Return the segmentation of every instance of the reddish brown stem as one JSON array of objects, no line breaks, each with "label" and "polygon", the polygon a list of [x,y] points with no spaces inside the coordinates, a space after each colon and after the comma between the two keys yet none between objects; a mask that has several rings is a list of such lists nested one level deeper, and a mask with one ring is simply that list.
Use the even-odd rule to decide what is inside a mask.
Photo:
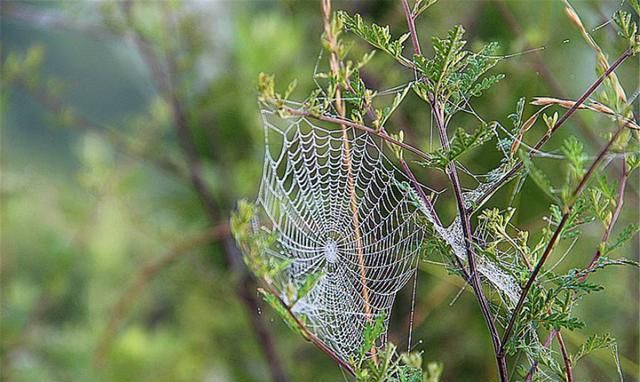
[{"label": "reddish brown stem", "polygon": [[[626,161],[623,155],[621,169],[622,169],[617,194],[617,202],[611,219],[603,234],[601,241],[601,245],[607,242],[615,224],[617,222],[622,206],[624,198],[626,185],[629,174],[626,168]],[[601,256],[601,251],[599,247],[589,263],[586,267],[583,275],[578,280],[583,283],[590,274],[589,270],[593,269],[598,260]],[[552,340],[560,333],[560,329],[554,329],[548,334],[543,346],[548,347]],[[525,382],[530,382],[537,369],[538,362],[534,361],[526,377]]]},{"label": "reddish brown stem", "polygon": [[[504,357],[499,357],[499,352],[501,348],[500,338],[488,302],[485,297],[481,286],[474,253],[473,244],[473,234],[469,215],[465,204],[461,185],[458,177],[457,168],[454,162],[450,162],[447,167],[447,176],[448,176],[455,195],[457,207],[460,215],[460,222],[464,236],[465,248],[469,269],[469,280],[479,304],[483,317],[488,328],[496,355],[499,376],[502,382],[508,382],[508,377],[507,366]],[[450,149],[450,143],[448,138],[444,115],[444,110],[434,95],[430,94],[429,98],[433,116],[436,122],[441,143],[445,150]],[[403,8],[407,22],[415,55],[421,55],[421,50],[415,26],[415,20],[410,10],[407,0],[402,0]]]},{"label": "reddish brown stem", "polygon": [[565,344],[562,337],[561,333],[558,331],[557,335],[557,339],[561,350],[561,352],[565,366],[566,380],[568,382],[574,382],[572,364]]},{"label": "reddish brown stem", "polygon": [[[220,219],[216,198],[205,182],[202,172],[202,163],[189,128],[186,114],[179,99],[179,89],[176,64],[172,54],[167,55],[167,64],[163,65],[149,43],[137,30],[131,7],[131,2],[127,1],[120,4],[132,33],[133,39],[140,54],[150,70],[156,86],[161,94],[171,106],[174,122],[180,145],[188,167],[191,183],[202,204],[206,215],[211,224],[216,225]],[[240,261],[241,257],[232,238],[228,237],[224,240],[226,260],[232,271],[239,276],[236,292],[245,306],[258,340],[259,345],[267,361],[273,380],[277,382],[286,382],[287,378],[282,367],[272,339],[263,322],[257,315],[258,302],[254,292],[255,288],[254,282]]]},{"label": "reddish brown stem", "polygon": [[388,142],[411,152],[422,159],[431,160],[431,156],[427,154],[415,147],[397,140],[391,137],[383,131],[379,131],[375,129],[352,121],[342,117],[332,117],[330,116],[313,114],[308,111],[290,108],[285,106],[281,109],[290,114],[296,116],[309,117],[321,121],[343,125],[357,129],[378,137]]},{"label": "reddish brown stem", "polygon": [[588,181],[595,171],[613,144],[624,130],[624,124],[621,124],[606,145],[600,152],[583,177],[573,192],[570,200],[564,210],[562,217],[542,255],[535,267],[523,289],[520,297],[513,311],[510,319],[502,338],[502,348],[499,354],[504,354],[504,345],[509,339],[518,316],[522,309],[527,296],[532,286],[546,261],[557,243],[573,209],[576,200],[586,186]]},{"label": "reddish brown stem", "polygon": [[[625,60],[633,55],[631,50],[627,49],[589,88],[585,91],[572,107],[568,109],[552,127],[544,135],[529,152],[530,157],[540,150],[541,148],[551,137],[580,107],[597,89],[603,81],[621,65]],[[494,193],[523,169],[524,163],[520,160],[498,181],[492,184],[483,195],[478,198],[472,212],[478,211],[485,201],[491,197]]]}]

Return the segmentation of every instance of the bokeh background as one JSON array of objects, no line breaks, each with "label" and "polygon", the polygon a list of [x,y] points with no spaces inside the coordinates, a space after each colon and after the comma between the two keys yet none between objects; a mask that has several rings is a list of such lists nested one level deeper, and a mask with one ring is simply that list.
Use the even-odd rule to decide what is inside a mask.
[{"label": "bokeh background", "polygon": [[[344,376],[329,359],[289,331],[258,298],[228,237],[227,219],[238,198],[255,199],[262,167],[262,134],[255,89],[258,72],[273,73],[282,85],[296,78],[299,85],[292,98],[303,99],[313,87],[312,75],[321,49],[321,14],[319,1],[225,1],[62,2],[48,1],[4,1],[0,3],[1,105],[1,245],[0,378],[10,381],[272,381],[269,364],[263,352],[265,337],[256,336],[256,327],[267,332],[281,366],[289,381],[341,381]],[[471,46],[498,40],[507,58],[494,69],[507,77],[474,105],[481,116],[507,124],[518,98],[538,96],[577,97],[595,78],[595,56],[563,13],[561,2],[542,0],[500,1],[461,0],[440,2],[419,19],[418,28],[424,45],[432,35],[443,36],[454,23],[464,24]],[[473,295],[465,292],[458,297],[461,281],[436,264],[424,262],[418,275],[412,347],[424,351],[425,360],[444,362],[444,381],[490,381],[495,379],[491,346]],[[580,316],[589,324],[584,331],[566,334],[569,348],[575,350],[589,333],[610,333],[618,340],[619,364],[627,381],[638,381],[638,270],[633,268],[612,268],[593,277],[607,288],[579,303]],[[623,49],[609,20],[621,1],[573,1],[594,36],[613,59]],[[334,3],[334,8],[360,13],[368,20],[390,25],[395,36],[406,31],[399,1],[350,1]],[[389,125],[404,129],[412,143],[428,150],[429,113],[412,94]],[[581,137],[591,153],[603,143],[601,131],[607,119],[580,112],[547,147],[553,151],[569,133]],[[521,205],[514,222],[525,229],[540,228],[550,202],[529,180],[518,195]],[[362,74],[370,87],[384,89],[412,80],[410,75],[379,54]],[[576,368],[581,381],[618,381],[615,357],[608,351],[599,351]],[[399,297],[389,337],[402,347],[407,347],[407,324],[413,294],[409,287]],[[179,128],[187,126],[209,198],[210,208],[194,188]],[[586,265],[602,231],[595,226],[589,228],[562,269]],[[631,180],[620,225],[638,220],[638,178]],[[638,60],[626,63],[618,73],[628,95],[638,92]],[[493,167],[499,157],[489,151],[465,159],[474,172]],[[638,260],[638,239],[614,254]],[[445,192],[439,211],[449,221],[456,209]],[[446,179],[420,179],[434,188],[445,188]],[[546,166],[562,180],[556,161]],[[354,55],[369,48],[356,42]],[[498,193],[493,204],[504,205]]]}]

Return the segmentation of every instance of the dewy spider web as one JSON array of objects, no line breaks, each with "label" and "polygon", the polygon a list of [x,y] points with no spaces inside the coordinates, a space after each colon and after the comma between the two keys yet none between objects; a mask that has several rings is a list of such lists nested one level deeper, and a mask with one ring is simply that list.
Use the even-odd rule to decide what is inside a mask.
[{"label": "dewy spider web", "polygon": [[[258,199],[277,234],[277,243],[269,255],[288,260],[290,264],[275,282],[285,301],[296,315],[304,317],[308,329],[346,361],[357,355],[362,345],[363,331],[366,325],[380,318],[386,327],[396,294],[414,274],[425,233],[419,222],[421,212],[414,200],[406,180],[385,156],[371,136],[347,128],[346,141],[341,129],[328,130],[314,125],[304,118],[281,119],[271,111],[263,110],[266,144],[263,178]],[[319,274],[319,280],[306,295],[297,301],[290,301],[286,293],[287,288],[300,289],[309,276]],[[284,127],[275,126],[274,119],[285,123]],[[378,344],[385,343],[385,334]]]},{"label": "dewy spider web", "polygon": [[[373,136],[348,128],[346,141],[340,128],[326,129],[315,125],[305,118],[281,118],[276,111],[264,109],[262,113],[265,132],[265,155],[262,181],[258,201],[271,222],[271,229],[277,236],[277,243],[265,255],[290,262],[273,283],[294,314],[306,321],[307,328],[347,362],[360,350],[364,326],[378,318],[382,318],[386,327],[395,296],[415,272],[420,250],[427,233],[424,226],[425,219],[431,223],[430,234],[437,235],[452,249],[453,254],[465,264],[467,259],[459,217],[447,227],[439,225],[413,188],[422,187],[430,193],[435,192],[412,182],[387,159]],[[508,311],[520,297],[520,287],[509,271],[514,268],[514,256],[509,254],[496,261],[476,253],[478,271],[483,280],[493,287]],[[486,180],[465,170],[467,174],[478,181],[478,188],[465,190],[466,203],[472,203],[493,182],[501,178],[506,170],[500,168],[485,175]],[[291,291],[300,290],[310,277],[319,275],[318,281],[301,300],[291,296]],[[467,102],[463,110],[481,119]],[[482,244],[483,234],[480,228],[474,235]],[[386,339],[384,335],[378,342],[383,345]],[[556,157],[542,152],[538,155]]]}]

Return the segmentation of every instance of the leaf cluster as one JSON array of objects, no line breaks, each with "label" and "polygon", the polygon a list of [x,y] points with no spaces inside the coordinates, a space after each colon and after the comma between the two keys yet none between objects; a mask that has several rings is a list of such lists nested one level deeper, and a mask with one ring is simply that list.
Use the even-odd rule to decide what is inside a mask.
[{"label": "leaf cluster", "polygon": [[486,72],[498,63],[499,59],[495,55],[498,48],[498,43],[490,43],[477,52],[465,50],[466,42],[463,37],[465,31],[462,26],[457,25],[448,32],[447,38],[443,39],[436,37],[432,39],[435,54],[431,59],[420,55],[415,55],[413,60],[416,70],[427,80],[417,82],[414,87],[415,92],[423,99],[429,102],[436,100],[444,107],[446,112],[451,115],[458,111],[471,97],[478,97],[486,90],[502,79],[504,75],[500,74],[483,77]]}]

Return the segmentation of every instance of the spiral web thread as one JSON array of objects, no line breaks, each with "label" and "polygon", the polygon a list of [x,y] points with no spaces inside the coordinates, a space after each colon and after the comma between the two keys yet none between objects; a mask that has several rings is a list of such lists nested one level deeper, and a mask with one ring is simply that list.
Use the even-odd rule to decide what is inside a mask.
[{"label": "spiral web thread", "polygon": [[[405,285],[415,272],[425,232],[419,223],[421,212],[414,200],[405,179],[385,156],[371,136],[347,128],[348,150],[341,129],[328,130],[312,124],[305,118],[286,120],[287,125],[281,128],[271,121],[278,117],[270,111],[263,110],[266,144],[262,184],[258,200],[279,236],[271,255],[288,260],[290,264],[277,281],[277,287],[283,292],[289,284],[298,289],[310,275],[320,274],[319,279],[307,295],[297,301],[287,301],[295,314],[306,319],[307,328],[346,361],[357,355],[361,347],[364,328],[376,319],[382,319],[386,328],[396,294]],[[356,205],[357,215],[354,219],[352,202]],[[386,333],[378,340],[381,345],[385,342]]]}]

